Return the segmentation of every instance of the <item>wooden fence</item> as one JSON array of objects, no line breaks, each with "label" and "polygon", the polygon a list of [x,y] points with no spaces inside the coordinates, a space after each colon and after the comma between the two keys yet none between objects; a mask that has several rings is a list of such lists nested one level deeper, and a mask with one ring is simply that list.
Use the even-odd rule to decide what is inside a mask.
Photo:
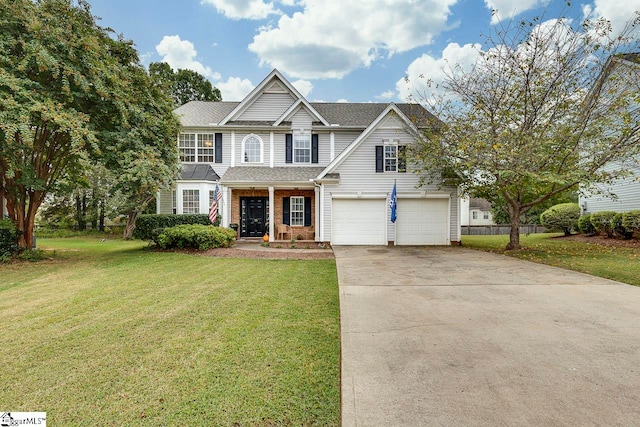
[{"label": "wooden fence", "polygon": [[[510,225],[499,224],[497,225],[470,225],[461,226],[461,235],[508,235],[510,232]],[[537,224],[524,224],[520,226],[520,234],[529,234],[542,233],[546,232],[545,227]]]}]

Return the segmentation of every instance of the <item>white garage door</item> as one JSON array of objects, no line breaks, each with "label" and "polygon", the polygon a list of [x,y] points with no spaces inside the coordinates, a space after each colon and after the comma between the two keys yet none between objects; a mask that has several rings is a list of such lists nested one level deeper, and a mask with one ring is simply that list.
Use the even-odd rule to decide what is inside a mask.
[{"label": "white garage door", "polygon": [[386,245],[386,199],[332,199],[332,236],[331,243],[335,245]]},{"label": "white garage door", "polygon": [[396,245],[447,245],[450,243],[448,234],[449,224],[448,218],[449,204],[449,199],[398,199],[397,206],[396,237]]}]

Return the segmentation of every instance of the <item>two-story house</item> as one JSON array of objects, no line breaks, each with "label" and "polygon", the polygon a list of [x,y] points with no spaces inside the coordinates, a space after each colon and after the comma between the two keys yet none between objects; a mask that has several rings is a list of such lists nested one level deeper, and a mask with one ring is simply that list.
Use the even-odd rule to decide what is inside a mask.
[{"label": "two-story house", "polygon": [[[406,147],[414,142],[420,122],[427,125],[437,119],[419,105],[387,103],[310,103],[275,69],[241,102],[190,102],[175,110],[183,123],[178,142],[184,172],[172,191],[160,192],[157,204],[157,213],[207,213],[217,185],[222,193],[220,208],[223,226],[238,224],[240,238],[261,237],[266,233],[271,240],[303,239],[342,245],[445,245],[460,241],[460,228],[457,187],[432,185],[418,187],[419,179],[406,155]],[[391,222],[388,202],[395,183],[397,191],[397,221]]]}]

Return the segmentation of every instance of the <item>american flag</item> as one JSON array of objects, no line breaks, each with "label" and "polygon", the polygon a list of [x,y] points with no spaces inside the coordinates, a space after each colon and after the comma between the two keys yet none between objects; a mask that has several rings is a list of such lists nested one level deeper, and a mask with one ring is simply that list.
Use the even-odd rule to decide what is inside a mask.
[{"label": "american flag", "polygon": [[218,207],[219,201],[222,197],[222,195],[219,189],[219,185],[218,187],[217,183],[214,192],[214,194],[209,213],[209,218],[212,224],[216,221],[218,214]]}]

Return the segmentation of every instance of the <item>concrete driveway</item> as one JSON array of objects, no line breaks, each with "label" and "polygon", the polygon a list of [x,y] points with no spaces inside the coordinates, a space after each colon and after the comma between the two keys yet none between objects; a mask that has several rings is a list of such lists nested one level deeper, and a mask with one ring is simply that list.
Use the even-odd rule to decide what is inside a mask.
[{"label": "concrete driveway", "polygon": [[640,425],[640,288],[565,270],[457,247],[439,248],[334,247],[339,279],[342,344],[342,426],[413,426],[454,425],[467,426]]}]

